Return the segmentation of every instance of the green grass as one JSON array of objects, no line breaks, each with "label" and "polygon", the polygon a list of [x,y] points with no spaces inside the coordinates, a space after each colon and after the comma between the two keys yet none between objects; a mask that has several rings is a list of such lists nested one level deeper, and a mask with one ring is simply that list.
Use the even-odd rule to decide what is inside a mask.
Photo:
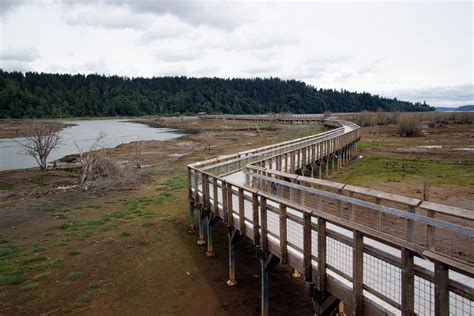
[{"label": "green grass", "polygon": [[385,182],[401,182],[403,181],[422,182],[427,178],[432,184],[439,185],[457,185],[470,186],[474,185],[474,160],[466,161],[453,161],[437,160],[415,159],[406,159],[390,157],[385,157],[373,156],[369,154],[353,165],[347,174],[334,179],[339,182],[362,185]]},{"label": "green grass", "polygon": [[25,303],[23,304],[18,306],[18,310],[20,314],[29,314],[31,312],[32,308],[32,304],[30,303]]},{"label": "green grass", "polygon": [[46,256],[40,255],[35,255],[22,260],[21,263],[21,265],[30,265],[28,264],[33,263],[46,260],[47,259]]},{"label": "green grass", "polygon": [[15,187],[14,184],[8,183],[0,183],[0,190],[14,190]]},{"label": "green grass", "polygon": [[64,266],[64,260],[60,258],[59,258],[52,260],[49,265],[53,268],[60,269],[58,268],[63,268]]},{"label": "green grass", "polygon": [[128,237],[131,236],[131,233],[127,231],[124,231],[120,233],[120,236],[124,237]]},{"label": "green grass", "polygon": [[45,261],[43,262],[42,262],[33,266],[32,268],[38,271],[42,271],[46,270],[50,267],[50,263],[49,263]]},{"label": "green grass", "polygon": [[25,281],[25,274],[28,269],[27,267],[23,266],[14,266],[10,264],[4,260],[0,260],[0,285],[6,285],[19,284]]},{"label": "green grass", "polygon": [[68,276],[68,280],[72,281],[77,280],[79,280],[83,278],[84,277],[84,273],[79,271],[80,272],[71,272]]},{"label": "green grass", "polygon": [[75,256],[80,254],[81,253],[75,250],[72,250],[68,252],[68,255],[71,256]]},{"label": "green grass", "polygon": [[187,177],[185,176],[180,176],[172,178],[166,180],[161,186],[165,186],[167,188],[171,190],[178,190],[183,189],[187,187]]},{"label": "green grass", "polygon": [[142,225],[142,227],[151,227],[155,225],[156,225],[156,223],[147,221],[145,221]]},{"label": "green grass", "polygon": [[29,283],[21,287],[21,290],[26,291],[28,291],[41,285],[40,284],[39,282],[32,282],[30,283]]},{"label": "green grass", "polygon": [[38,243],[34,243],[32,244],[30,249],[31,253],[38,253],[46,251],[46,248],[40,244]]},{"label": "green grass", "polygon": [[4,237],[5,236],[0,235],[0,244],[5,244],[10,242]]},{"label": "green grass", "polygon": [[4,244],[4,246],[0,248],[0,259],[9,259],[19,257],[23,255],[23,249],[16,245],[10,244]]},{"label": "green grass", "polygon": [[86,305],[90,303],[94,296],[94,292],[90,290],[89,290],[79,296],[78,303],[80,305]]},{"label": "green grass", "polygon": [[45,272],[38,274],[32,277],[31,280],[31,281],[36,282],[43,280],[45,278],[50,275],[50,272]]}]

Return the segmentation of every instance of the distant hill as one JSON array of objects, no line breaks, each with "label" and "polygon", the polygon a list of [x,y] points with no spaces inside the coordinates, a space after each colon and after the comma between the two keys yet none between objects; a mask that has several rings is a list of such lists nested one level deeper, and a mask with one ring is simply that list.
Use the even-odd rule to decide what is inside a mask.
[{"label": "distant hill", "polygon": [[470,111],[474,111],[474,105],[463,105],[465,106],[460,106],[455,108],[445,107],[437,107],[435,108],[437,112],[457,112]]},{"label": "distant hill", "polygon": [[363,110],[374,111],[381,109],[388,111],[435,111],[425,103],[414,103],[381,97],[364,92],[360,93],[345,90],[319,89],[297,80],[282,80],[278,78],[234,79],[174,77],[133,78],[116,76],[69,74],[52,74],[29,72],[5,72],[0,69],[0,118],[45,117],[120,116],[131,116],[201,112],[237,114],[252,114],[273,112],[312,113],[321,113],[325,111],[338,112],[358,112]]}]

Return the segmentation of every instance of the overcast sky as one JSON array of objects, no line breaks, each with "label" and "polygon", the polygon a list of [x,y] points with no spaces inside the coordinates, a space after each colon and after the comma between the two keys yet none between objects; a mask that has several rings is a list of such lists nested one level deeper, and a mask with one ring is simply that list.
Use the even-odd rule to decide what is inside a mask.
[{"label": "overcast sky", "polygon": [[70,73],[93,73],[151,77],[171,75],[233,77],[274,77],[298,79],[317,87],[365,91],[412,101],[425,101],[436,106],[474,104],[473,39],[473,21],[474,7],[472,2],[414,2],[405,1],[378,3],[302,1],[265,1],[117,0],[52,0],[48,1],[0,0],[0,68],[7,70]]}]

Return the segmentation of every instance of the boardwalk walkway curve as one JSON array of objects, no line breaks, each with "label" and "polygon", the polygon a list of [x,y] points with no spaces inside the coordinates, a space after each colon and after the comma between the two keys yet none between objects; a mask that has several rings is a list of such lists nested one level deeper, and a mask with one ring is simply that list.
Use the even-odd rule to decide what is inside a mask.
[{"label": "boardwalk walkway curve", "polygon": [[[199,232],[198,244],[207,244],[208,256],[213,254],[212,236],[214,224],[221,218],[228,227],[229,245],[229,285],[236,285],[234,248],[239,239],[245,236],[251,239],[258,250],[262,269],[262,315],[268,314],[268,270],[279,262],[288,264],[302,274],[309,286],[316,314],[327,314],[343,301],[346,312],[356,315],[371,314],[416,315],[474,315],[474,211],[452,207],[389,193],[328,181],[322,178],[345,164],[359,153],[360,129],[355,123],[342,120],[330,119],[323,122],[336,128],[323,133],[195,163],[188,165],[189,209],[190,229],[194,231],[194,212],[198,210]],[[285,123],[310,123],[323,121],[322,114],[291,115],[227,116],[227,118],[260,121],[270,120]],[[204,119],[220,119],[216,115]]]}]

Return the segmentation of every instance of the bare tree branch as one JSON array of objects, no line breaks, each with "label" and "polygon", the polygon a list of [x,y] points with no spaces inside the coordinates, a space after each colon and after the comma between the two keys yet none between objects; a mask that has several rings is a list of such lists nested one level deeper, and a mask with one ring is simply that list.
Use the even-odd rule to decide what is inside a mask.
[{"label": "bare tree branch", "polygon": [[41,170],[42,174],[44,173],[47,167],[47,160],[52,150],[60,146],[62,140],[62,136],[60,133],[60,126],[56,123],[50,124],[35,122],[29,136],[25,136],[25,141],[15,141],[20,145],[23,150],[23,153],[34,158]]}]

